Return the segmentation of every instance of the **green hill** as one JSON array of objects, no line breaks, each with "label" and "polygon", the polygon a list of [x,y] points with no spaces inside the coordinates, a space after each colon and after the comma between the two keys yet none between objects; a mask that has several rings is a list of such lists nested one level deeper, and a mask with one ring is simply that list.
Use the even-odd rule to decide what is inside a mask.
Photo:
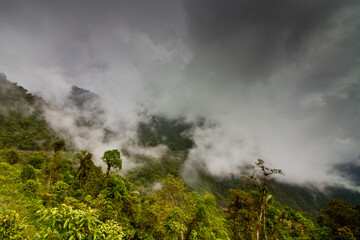
[{"label": "green hill", "polygon": [[42,150],[49,149],[51,142],[56,138],[56,134],[50,127],[45,120],[42,107],[46,104],[43,99],[32,94],[22,87],[8,81],[5,75],[0,74],[0,149],[5,148],[13,147],[24,150]]}]

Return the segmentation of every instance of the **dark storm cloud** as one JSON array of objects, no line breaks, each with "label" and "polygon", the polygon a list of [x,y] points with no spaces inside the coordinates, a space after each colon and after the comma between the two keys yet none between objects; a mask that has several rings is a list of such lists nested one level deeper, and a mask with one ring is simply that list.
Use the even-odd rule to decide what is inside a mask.
[{"label": "dark storm cloud", "polygon": [[[340,8],[349,4],[349,1],[338,1],[334,0],[316,1],[312,1],[280,0],[276,1],[256,0],[241,0],[243,1],[231,0],[220,1],[212,0],[205,0],[193,1],[187,0],[185,4],[189,18],[188,23],[196,45],[208,44],[233,35],[249,28],[254,28],[263,30],[258,37],[267,36],[261,39],[265,44],[268,39],[278,39],[277,44],[286,46],[290,50],[297,45],[309,35],[313,30],[324,27],[329,21],[329,17]],[[270,49],[271,45],[266,44]]]},{"label": "dark storm cloud", "polygon": [[[251,81],[258,80],[263,81],[278,67],[290,61],[295,61],[306,53],[309,44],[313,44],[313,37],[326,34],[329,29],[334,26],[335,16],[344,8],[352,4],[359,4],[354,1],[339,1],[335,0],[315,1],[280,0],[276,1],[256,0],[244,0],[240,1],[234,0],[219,1],[215,0],[202,0],[196,1],[186,0],[185,7],[188,17],[187,21],[195,57],[192,63],[197,72],[199,67],[215,69],[222,75],[234,74],[233,81]],[[209,62],[208,58],[214,60]]]},{"label": "dark storm cloud", "polygon": [[[0,18],[4,25],[10,27],[15,30],[26,34],[29,39],[25,40],[42,41],[51,45],[52,49],[55,53],[54,57],[57,62],[66,72],[70,77],[75,77],[86,69],[80,67],[90,68],[97,65],[106,66],[106,61],[100,62],[99,63],[95,52],[99,45],[103,45],[110,44],[105,41],[119,40],[119,44],[111,47],[124,48],[121,44],[121,37],[126,37],[126,33],[121,32],[125,28],[131,32],[138,32],[143,33],[153,41],[165,44],[175,38],[179,38],[179,30],[181,31],[182,23],[179,19],[178,3],[174,1],[157,0],[153,1],[101,1],[97,0],[89,1],[85,0],[73,1],[45,1],[10,1],[4,0],[0,9]],[[136,49],[129,47],[130,51],[136,53],[127,53],[127,57],[136,64],[139,58]],[[97,42],[95,48],[92,44],[93,37],[104,38],[102,42]],[[82,61],[88,62],[92,59],[94,61],[87,66],[81,66]],[[172,18],[174,21],[163,21],[168,18]],[[177,33],[173,31],[176,29]]]},{"label": "dark storm cloud", "polygon": [[331,122],[333,126],[337,127],[334,129],[328,129],[326,130],[338,131],[339,137],[344,140],[349,139],[360,139],[360,121],[358,121],[360,118],[360,83],[355,83],[357,84],[352,84],[345,88],[340,90],[337,94],[325,96],[324,99],[325,104],[324,107],[324,121]]}]

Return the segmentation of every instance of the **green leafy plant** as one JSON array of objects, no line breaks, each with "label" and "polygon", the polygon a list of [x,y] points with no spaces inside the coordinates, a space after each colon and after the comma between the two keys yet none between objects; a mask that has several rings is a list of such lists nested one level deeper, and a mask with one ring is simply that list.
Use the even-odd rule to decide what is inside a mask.
[{"label": "green leafy plant", "polygon": [[43,239],[67,239],[71,240],[92,239],[117,239],[121,240],[123,236],[122,228],[114,221],[110,221],[105,223],[100,221],[96,212],[96,210],[90,208],[84,209],[76,209],[63,203],[60,207],[42,210],[37,213],[41,216],[38,221],[39,225],[39,237]]},{"label": "green leafy plant", "polygon": [[4,214],[0,214],[0,239],[14,239],[18,240],[23,239],[28,239],[25,234],[24,229],[25,229],[25,225],[23,224],[22,220],[19,219],[19,215],[17,213],[13,212],[14,213]]}]

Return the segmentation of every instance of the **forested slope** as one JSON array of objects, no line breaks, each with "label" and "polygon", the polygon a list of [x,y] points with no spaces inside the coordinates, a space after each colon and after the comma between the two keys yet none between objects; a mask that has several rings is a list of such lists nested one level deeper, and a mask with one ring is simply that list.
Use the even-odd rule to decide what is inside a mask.
[{"label": "forested slope", "polygon": [[[149,121],[140,124],[138,130],[138,134],[140,141],[143,145],[155,146],[159,144],[163,144],[169,147],[172,151],[158,161],[152,161],[151,159],[139,158],[136,160],[142,165],[130,172],[129,176],[143,179],[143,182],[151,183],[160,177],[164,177],[168,172],[180,178],[182,177],[182,172],[188,151],[194,144],[191,138],[191,130],[193,125],[185,122],[181,119],[169,119],[165,117],[152,116]],[[345,188],[341,186],[329,186],[322,192],[314,186],[309,186],[293,185],[274,181],[270,186],[270,190],[278,201],[299,211],[307,212],[313,217],[331,198],[337,198],[355,205],[360,204],[360,193]],[[224,202],[229,195],[228,190],[234,188],[249,190],[245,183],[241,172],[227,176],[221,177],[212,176],[202,164],[193,164],[196,174],[197,181],[185,181],[189,186],[198,191],[208,191],[215,195],[219,202]],[[343,170],[345,175],[351,170],[352,174],[348,176],[359,177],[355,174],[360,168],[352,165],[347,165],[344,171],[344,165],[337,170]]]},{"label": "forested slope", "polygon": [[23,88],[15,83],[7,82],[5,75],[1,74],[0,75],[0,148],[4,148],[15,147],[24,150],[42,150],[49,149],[51,143],[55,138],[56,135],[44,119],[42,107],[46,104],[42,98],[33,95]]}]

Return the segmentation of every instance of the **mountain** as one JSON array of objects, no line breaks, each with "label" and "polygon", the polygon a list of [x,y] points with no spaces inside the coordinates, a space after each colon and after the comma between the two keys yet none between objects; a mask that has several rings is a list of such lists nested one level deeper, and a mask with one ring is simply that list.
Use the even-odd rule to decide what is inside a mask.
[{"label": "mountain", "polygon": [[[138,166],[127,173],[127,177],[143,188],[148,188],[150,193],[153,185],[163,178],[170,174],[183,179],[188,187],[201,193],[210,192],[216,196],[218,204],[226,206],[226,199],[229,195],[229,189],[239,189],[251,191],[241,177],[241,173],[220,178],[212,175],[201,165],[194,166],[194,180],[184,175],[184,166],[189,150],[194,147],[194,142],[191,137],[191,132],[195,124],[186,122],[182,119],[171,119],[164,116],[157,116],[153,115],[140,122],[137,129],[138,143],[143,147],[154,147],[160,145],[166,145],[169,149],[166,154],[159,159],[154,159],[140,155],[132,157]],[[0,149],[12,147],[22,150],[44,150],[49,149],[52,142],[56,139],[58,135],[45,120],[43,107],[49,105],[40,97],[33,95],[20,86],[7,80],[3,73],[0,77]],[[307,212],[313,216],[332,198],[342,199],[352,204],[360,204],[360,193],[337,186],[328,187],[323,192],[312,186],[291,185],[274,181],[269,188],[276,200],[299,211]],[[101,125],[104,116],[99,96],[87,90],[74,86],[66,101],[65,108],[77,115],[78,120],[77,124],[89,125],[94,124]],[[338,165],[337,169],[348,174],[358,183],[359,169],[349,165]],[[126,149],[123,149],[122,155],[127,155]]]},{"label": "mountain", "polygon": [[[138,134],[141,143],[146,146],[154,146],[161,144],[168,146],[172,151],[160,159],[160,161],[154,161],[144,158],[138,158],[138,163],[142,166],[130,171],[129,175],[133,180],[142,179],[142,184],[148,183],[150,185],[154,182],[170,173],[180,178],[183,177],[187,186],[194,189],[199,192],[209,191],[216,196],[219,203],[224,205],[229,194],[229,189],[241,189],[250,191],[242,177],[243,173],[233,174],[226,177],[221,177],[213,176],[207,171],[205,167],[199,164],[193,167],[195,171],[191,172],[196,176],[183,176],[183,170],[188,151],[195,145],[191,137],[191,131],[193,124],[184,122],[183,119],[170,119],[163,116],[153,116],[146,122],[139,123]],[[342,200],[354,205],[360,204],[360,193],[340,186],[329,186],[322,190],[314,186],[307,186],[288,184],[274,181],[270,184],[269,189],[277,201],[296,210],[306,212],[313,216],[331,199],[334,198]],[[360,176],[359,173],[360,168],[353,165],[337,165],[337,171],[347,172],[348,176],[356,180]],[[197,180],[189,181],[189,177]]]},{"label": "mountain", "polygon": [[137,134],[140,144],[144,146],[151,146],[153,147],[162,144],[167,146],[171,151],[186,150],[191,149],[194,145],[194,143],[189,134],[190,134],[192,127],[193,127],[191,123],[186,123],[182,118],[176,119],[170,119],[163,116],[151,116],[147,121],[143,121],[138,124]]},{"label": "mountain", "polygon": [[102,124],[104,121],[103,116],[104,118],[104,111],[101,105],[100,98],[98,95],[88,90],[74,86],[73,86],[69,95],[68,96],[64,107],[69,109],[73,111],[74,113],[78,114],[80,118],[90,124]]}]

